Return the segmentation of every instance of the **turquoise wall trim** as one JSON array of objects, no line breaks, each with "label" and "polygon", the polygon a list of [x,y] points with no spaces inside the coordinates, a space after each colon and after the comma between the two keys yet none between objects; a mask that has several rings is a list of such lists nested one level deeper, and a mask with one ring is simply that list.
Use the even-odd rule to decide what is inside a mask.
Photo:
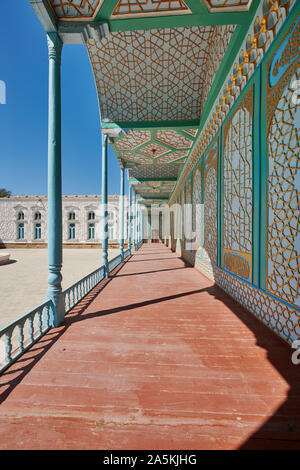
[{"label": "turquoise wall trim", "polygon": [[252,216],[252,279],[253,285],[260,287],[260,162],[261,158],[260,139],[260,127],[261,123],[260,114],[260,102],[261,98],[260,94],[261,78],[261,70],[260,66],[253,76],[253,128],[252,141],[253,163],[253,186],[252,205],[253,209]]},{"label": "turquoise wall trim", "polygon": [[131,243],[132,239],[131,235],[132,225],[132,186],[130,182],[129,185],[129,199],[128,218],[128,248],[130,252],[130,256],[131,254]]},{"label": "turquoise wall trim", "polygon": [[187,181],[184,186],[183,199],[182,215],[183,219],[183,231],[184,229],[183,236],[183,241],[184,249],[186,249],[186,224],[185,215],[186,195],[186,187]]},{"label": "turquoise wall trim", "polygon": [[218,236],[218,250],[217,252],[218,266],[222,267],[223,251],[223,242],[222,244],[223,236],[223,134],[221,130],[219,133],[219,146],[218,173],[217,178],[218,176],[218,206],[217,204],[218,210],[217,230]]}]

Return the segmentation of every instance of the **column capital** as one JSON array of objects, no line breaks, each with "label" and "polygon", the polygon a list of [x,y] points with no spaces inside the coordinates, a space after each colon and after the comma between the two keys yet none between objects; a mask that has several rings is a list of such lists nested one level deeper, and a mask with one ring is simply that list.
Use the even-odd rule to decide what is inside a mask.
[{"label": "column capital", "polygon": [[48,52],[49,60],[52,59],[56,61],[60,64],[61,60],[61,55],[63,44],[59,36],[56,32],[49,32],[47,34]]}]

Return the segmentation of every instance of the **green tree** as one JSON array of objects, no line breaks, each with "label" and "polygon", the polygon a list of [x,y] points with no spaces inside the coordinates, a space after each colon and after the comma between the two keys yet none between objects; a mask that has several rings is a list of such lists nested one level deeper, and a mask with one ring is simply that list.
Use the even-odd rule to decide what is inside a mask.
[{"label": "green tree", "polygon": [[11,191],[7,190],[4,188],[0,188],[0,198],[6,197],[10,197],[11,195]]}]

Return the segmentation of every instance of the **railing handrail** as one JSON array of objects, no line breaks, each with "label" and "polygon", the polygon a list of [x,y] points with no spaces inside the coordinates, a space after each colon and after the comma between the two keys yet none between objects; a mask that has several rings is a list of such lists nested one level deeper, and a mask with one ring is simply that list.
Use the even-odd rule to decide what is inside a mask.
[{"label": "railing handrail", "polygon": [[69,290],[70,290],[80,283],[81,282],[90,277],[98,272],[102,269],[104,269],[104,265],[101,265],[101,266],[85,276],[79,280],[75,282],[75,283],[68,287],[63,291],[63,295],[64,294]]},{"label": "railing handrail", "polygon": [[23,315],[8,325],[0,329],[0,335],[5,334],[6,331],[12,328],[15,328],[20,323],[24,321],[24,322],[39,310],[40,310],[49,305],[49,307],[53,306],[53,304],[51,300],[47,300],[41,304],[33,309],[29,312]]}]

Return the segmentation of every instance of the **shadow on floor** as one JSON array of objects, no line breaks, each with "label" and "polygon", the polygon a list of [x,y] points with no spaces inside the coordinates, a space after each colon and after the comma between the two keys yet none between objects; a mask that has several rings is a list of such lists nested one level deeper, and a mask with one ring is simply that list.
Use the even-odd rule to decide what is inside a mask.
[{"label": "shadow on floor", "polygon": [[[144,259],[132,260],[132,262],[137,263],[135,262],[140,262],[157,261],[165,261],[171,259],[180,259],[180,256],[172,257],[168,257],[170,256],[163,258],[154,258]],[[182,258],[181,260],[184,262],[185,262]]]},{"label": "shadow on floor", "polygon": [[294,365],[291,359],[293,351],[290,346],[268,328],[250,312],[243,308],[232,298],[215,285],[209,292],[217,298],[221,294],[222,300],[231,310],[246,326],[255,336],[257,346],[264,349],[266,353],[266,358],[284,379],[290,388],[285,401],[277,410],[240,448],[240,450],[261,449],[300,449],[300,365]]},{"label": "shadow on floor", "polygon": [[[237,301],[215,284],[207,291],[217,299],[220,299],[246,326],[255,336],[257,346],[265,350],[267,359],[290,387],[285,401],[267,421],[240,446],[240,450],[296,449],[300,451],[300,365],[294,365],[292,362],[292,355],[294,351],[287,342],[282,339],[263,323],[253,314],[240,305]],[[192,263],[188,263],[189,267],[194,267]],[[201,271],[197,270],[198,273],[202,275]]]}]

